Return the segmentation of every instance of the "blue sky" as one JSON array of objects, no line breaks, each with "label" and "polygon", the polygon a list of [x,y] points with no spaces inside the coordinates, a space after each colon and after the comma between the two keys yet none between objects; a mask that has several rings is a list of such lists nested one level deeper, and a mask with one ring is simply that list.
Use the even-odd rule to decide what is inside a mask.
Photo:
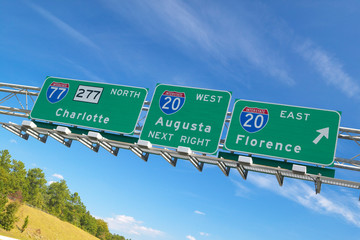
[{"label": "blue sky", "polygon": [[[359,45],[360,32],[356,25],[360,19],[360,3],[356,1],[207,1],[200,0],[188,1],[173,0],[137,1],[94,0],[90,1],[13,1],[1,0],[0,5],[0,81],[40,87],[47,76],[52,76],[149,88],[149,102],[157,83],[162,83],[232,91],[231,109],[235,98],[342,111],[341,127],[359,128],[360,77],[360,51]],[[274,176],[250,173],[247,181],[243,180],[234,170],[226,178],[217,167],[207,165],[201,174],[188,161],[180,161],[175,169],[159,156],[151,156],[147,164],[128,151],[122,149],[116,158],[104,150],[94,153],[76,141],[69,150],[50,138],[45,145],[33,139],[25,141],[3,129],[0,134],[2,149],[9,149],[13,157],[24,162],[28,168],[39,167],[46,173],[48,181],[66,180],[72,192],[78,192],[92,214],[107,221],[112,232],[137,240],[160,239],[178,240],[261,239],[358,239],[360,216],[359,191],[324,185],[320,195],[315,195],[313,184],[298,180],[286,179],[283,188],[279,187]],[[339,139],[336,156],[349,158],[359,153],[359,145]],[[360,182],[360,174],[338,169],[336,177]],[[22,119],[1,116],[1,121],[21,123]],[[10,105],[17,106],[14,100]]]}]

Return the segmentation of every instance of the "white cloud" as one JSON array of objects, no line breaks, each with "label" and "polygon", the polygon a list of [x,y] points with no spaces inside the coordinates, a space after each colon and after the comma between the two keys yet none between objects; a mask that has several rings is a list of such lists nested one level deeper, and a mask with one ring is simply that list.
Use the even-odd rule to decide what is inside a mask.
[{"label": "white cloud", "polygon": [[83,74],[88,78],[95,80],[93,81],[102,82],[106,82],[101,78],[99,77],[95,74],[86,68],[75,62],[67,58],[65,58],[65,62],[66,60],[71,66],[79,71]]},{"label": "white cloud", "polygon": [[60,174],[55,173],[56,174],[51,175],[54,177],[62,180],[65,178]]},{"label": "white cloud", "polygon": [[189,240],[196,240],[196,238],[190,235],[188,235],[185,237]]},{"label": "white cloud", "polygon": [[360,227],[360,210],[359,212],[360,205],[357,198],[352,196],[349,194],[340,193],[329,190],[320,194],[315,194],[314,186],[310,186],[307,182],[285,178],[286,182],[283,187],[279,186],[274,176],[264,175],[254,173],[249,176],[248,180],[250,183],[258,187],[269,190],[277,194],[295,202],[305,207],[321,214],[325,214],[339,216],[358,227]]},{"label": "white cloud", "polygon": [[236,185],[235,194],[236,196],[241,197],[245,197],[245,198],[249,196],[250,190],[250,189],[246,187],[244,181],[238,181],[234,179],[231,179],[232,183]]},{"label": "white cloud", "polygon": [[55,181],[49,181],[48,180],[47,185],[52,185],[50,184],[57,182]]},{"label": "white cloud", "polygon": [[202,232],[198,233],[202,236],[210,236],[210,234],[208,233]]},{"label": "white cloud", "polygon": [[[293,85],[295,82],[288,72],[288,67],[286,62],[279,53],[274,51],[272,46],[264,35],[264,31],[258,29],[259,25],[253,26],[254,22],[247,14],[242,14],[237,11],[235,12],[222,6],[207,4],[202,7],[202,11],[198,11],[196,4],[192,2],[191,5],[179,0],[139,1],[130,1],[134,5],[124,7],[124,4],[114,0],[105,2],[111,9],[116,11],[120,14],[128,17],[134,22],[138,22],[141,27],[143,27],[148,34],[155,38],[165,40],[161,38],[171,38],[171,41],[167,41],[175,44],[190,54],[207,60],[211,62],[217,61],[216,66],[222,66],[225,71],[232,71],[228,66],[234,64],[239,66],[244,65],[244,60],[248,64],[266,74],[288,85]],[[136,9],[136,11],[132,11],[128,9]],[[198,51],[198,55],[193,53]]]},{"label": "white cloud", "polygon": [[55,16],[46,10],[32,3],[28,4],[37,12],[45,18],[51,22],[66,34],[76,40],[90,47],[98,49],[98,46],[87,37],[76,30],[72,27]]},{"label": "white cloud", "polygon": [[194,213],[201,215],[207,215],[205,213],[197,210],[195,210]]},{"label": "white cloud", "polygon": [[[233,17],[231,12],[214,10],[208,7],[208,17],[201,16],[189,6],[180,1],[174,0],[170,1],[162,1],[162,3],[150,4],[160,17],[168,26],[168,32],[185,46],[194,45],[198,48],[202,49],[209,53],[214,57],[224,63],[234,60],[239,62],[238,55],[245,59],[251,64],[260,69],[271,76],[279,79],[286,84],[293,85],[294,81],[287,72],[285,64],[271,49],[262,38],[261,34],[255,31],[247,23],[249,19]],[[210,25],[211,19],[217,19],[218,23]]]},{"label": "white cloud", "polygon": [[341,63],[335,58],[330,56],[330,54],[323,50],[319,47],[315,46],[315,44],[310,41],[305,41],[300,45],[298,45],[296,49],[301,56],[313,66],[318,73],[322,76],[326,83],[334,86],[349,97],[358,97],[360,90],[360,86],[344,71]]},{"label": "white cloud", "polygon": [[17,144],[17,141],[15,139],[11,139],[10,142],[11,143]]},{"label": "white cloud", "polygon": [[144,226],[142,221],[139,221],[134,218],[130,216],[122,215],[116,215],[115,217],[109,218],[104,218],[104,220],[108,223],[109,229],[113,230],[119,233],[120,234],[126,234],[139,236],[143,236],[156,237],[163,236],[165,233],[159,230]]}]

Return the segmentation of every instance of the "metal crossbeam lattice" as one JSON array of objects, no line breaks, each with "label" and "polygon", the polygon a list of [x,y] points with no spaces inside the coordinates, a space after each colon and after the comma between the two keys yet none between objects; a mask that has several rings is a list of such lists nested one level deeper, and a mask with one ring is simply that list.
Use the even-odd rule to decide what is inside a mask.
[{"label": "metal crossbeam lattice", "polygon": [[3,83],[0,82],[0,92],[6,93],[4,97],[0,98],[0,104],[11,100],[12,99],[16,99],[18,106],[14,107],[15,106],[6,106],[0,105],[0,110],[0,114],[3,114],[12,116],[23,117],[28,118],[31,111],[32,106],[34,103],[34,97],[37,97],[41,88],[37,87],[20,85],[15,84]]},{"label": "metal crossbeam lattice", "polygon": [[[132,142],[120,141],[108,139],[102,136],[101,133],[88,131],[88,134],[71,132],[69,128],[62,126],[58,126],[54,128],[45,128],[36,126],[36,124],[30,121],[24,121],[22,125],[0,122],[3,128],[13,133],[26,140],[31,136],[45,144],[48,136],[49,136],[69,148],[73,141],[78,141],[93,151],[97,152],[101,147],[116,157],[120,148],[130,150],[145,161],[148,161],[150,154],[159,155],[175,167],[179,159],[190,161],[201,173],[205,164],[217,165],[223,173],[227,176],[229,175],[231,168],[235,168],[246,181],[249,171],[271,174],[275,176],[280,186],[283,185],[285,177],[294,178],[313,182],[315,187],[315,192],[320,193],[322,184],[327,184],[356,189],[360,189],[360,183],[351,181],[306,173],[301,173],[291,170],[254,164],[251,162],[240,162],[203,154],[199,154],[191,152],[185,154],[176,150],[150,146],[152,145],[144,146],[137,144],[137,138]],[[41,88],[28,86],[4,83],[0,83],[0,92],[6,93],[4,97],[0,98],[0,104],[11,101],[11,106],[6,106],[0,105],[0,114],[28,118],[35,100],[38,95]],[[360,154],[358,154],[349,159],[338,157],[335,158],[334,167],[354,171],[360,171]],[[340,127],[338,138],[352,141],[360,147],[360,129],[356,129]],[[135,135],[140,135],[145,117],[142,117],[137,124]],[[150,102],[145,101],[142,109],[143,113],[147,112],[149,109]],[[224,127],[227,127],[232,113],[228,112]],[[220,140],[219,149],[223,148],[224,139]]]}]

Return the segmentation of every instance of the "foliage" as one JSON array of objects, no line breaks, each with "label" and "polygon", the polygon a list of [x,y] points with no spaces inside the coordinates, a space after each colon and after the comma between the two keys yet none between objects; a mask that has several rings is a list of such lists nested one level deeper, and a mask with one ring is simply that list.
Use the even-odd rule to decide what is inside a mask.
[{"label": "foliage", "polygon": [[3,150],[1,151],[0,152],[0,167],[5,170],[5,172],[9,173],[10,172],[11,164],[11,156],[8,151],[9,150]]},{"label": "foliage", "polygon": [[9,231],[14,228],[14,225],[17,220],[16,213],[19,207],[19,203],[15,202],[11,202],[5,207],[5,211],[1,213],[0,218],[0,223],[1,227],[7,231]]},{"label": "foliage", "polygon": [[[19,202],[24,201],[33,206],[39,208],[52,214],[63,220],[68,222],[78,227],[103,240],[125,240],[125,238],[119,235],[110,233],[106,222],[100,219],[94,218],[86,208],[77,192],[72,194],[68,188],[65,179],[59,182],[55,182],[47,186],[44,172],[39,168],[28,169],[27,171],[23,162],[11,159],[10,153],[5,149],[0,152],[0,226],[8,231],[13,227],[16,220],[16,212],[19,206]],[[24,231],[29,221],[27,216],[21,230]],[[7,201],[7,197],[17,201],[6,205]]]},{"label": "foliage", "polygon": [[96,223],[97,227],[96,234],[95,236],[101,239],[106,239],[106,234],[109,232],[107,223],[104,220],[100,219],[96,219]]},{"label": "foliage", "polygon": [[49,212],[57,216],[59,216],[63,219],[64,217],[63,212],[67,203],[70,199],[70,192],[64,179],[59,182],[55,182],[50,185],[47,189],[47,195],[48,199],[47,204],[47,208]]},{"label": "foliage", "polygon": [[29,221],[29,216],[27,216],[24,221],[24,223],[21,229],[21,233],[22,231],[23,233],[28,225]]},{"label": "foliage", "polygon": [[0,195],[0,220],[3,213],[4,213],[6,204],[8,201],[7,197],[4,195]]},{"label": "foliage", "polygon": [[126,240],[124,237],[116,234],[111,234],[105,239],[108,240]]},{"label": "foliage", "polygon": [[80,220],[81,228],[85,230],[91,234],[94,235],[96,235],[97,231],[96,219],[92,216],[90,214],[88,210],[84,215],[83,214]]},{"label": "foliage", "polygon": [[25,183],[26,181],[26,177],[27,171],[26,171],[24,163],[20,161],[13,160],[12,163],[11,167],[10,165],[9,181],[9,191],[12,192],[23,192],[26,185]]},{"label": "foliage", "polygon": [[27,193],[26,196],[25,200],[30,204],[34,206],[38,207],[42,209],[45,207],[45,203],[46,189],[47,189],[45,175],[40,168],[35,168],[33,169],[29,169],[27,173],[26,180],[26,184],[25,188]]}]

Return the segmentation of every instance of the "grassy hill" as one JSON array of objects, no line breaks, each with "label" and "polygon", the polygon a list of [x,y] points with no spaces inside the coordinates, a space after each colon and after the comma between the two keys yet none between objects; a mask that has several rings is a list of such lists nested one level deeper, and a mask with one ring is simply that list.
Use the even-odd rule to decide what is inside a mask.
[{"label": "grassy hill", "polygon": [[[17,215],[19,218],[15,226],[15,228],[8,232],[0,228],[0,235],[19,239],[24,240],[32,240],[36,239],[47,240],[97,240],[97,238],[77,227],[69,223],[62,221],[55,217],[39,210],[22,204],[18,210]],[[25,220],[26,216],[29,216],[29,223],[26,229],[22,234],[20,230]]]}]

